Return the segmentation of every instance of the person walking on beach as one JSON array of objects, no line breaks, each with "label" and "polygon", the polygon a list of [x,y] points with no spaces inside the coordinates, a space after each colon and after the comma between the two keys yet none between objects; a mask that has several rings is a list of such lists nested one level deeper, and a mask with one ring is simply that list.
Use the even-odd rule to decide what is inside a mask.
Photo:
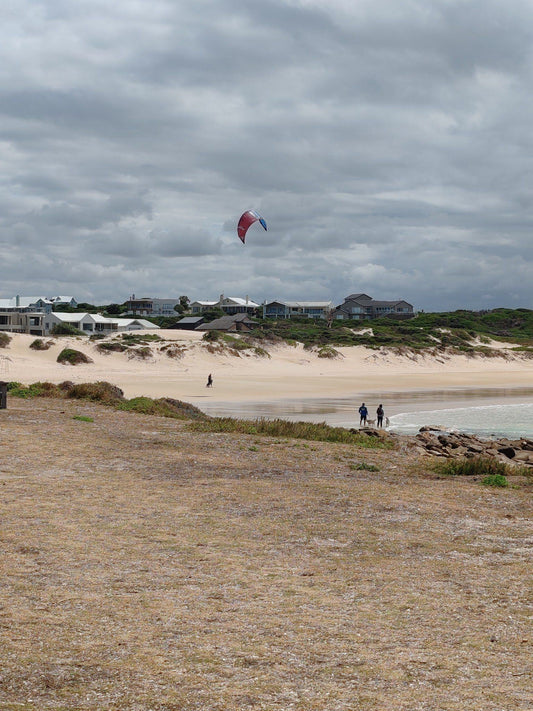
[{"label": "person walking on beach", "polygon": [[368,411],[366,406],[363,402],[358,411],[360,416],[360,426],[362,425],[366,426],[367,422]]},{"label": "person walking on beach", "polygon": [[212,387],[213,383],[213,379],[211,374],[209,374],[206,386],[207,387],[209,388]]},{"label": "person walking on beach", "polygon": [[379,405],[376,411],[377,421],[377,427],[383,427],[384,410],[382,404],[379,404]]}]

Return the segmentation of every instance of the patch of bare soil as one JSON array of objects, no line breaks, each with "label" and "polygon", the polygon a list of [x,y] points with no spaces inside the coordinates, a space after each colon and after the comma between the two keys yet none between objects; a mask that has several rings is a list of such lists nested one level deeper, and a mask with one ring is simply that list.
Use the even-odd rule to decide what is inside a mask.
[{"label": "patch of bare soil", "polygon": [[[60,711],[337,710],[525,711],[532,708],[532,536],[530,491],[525,488],[490,490],[471,480],[435,479],[427,461],[406,449],[384,452],[337,445],[244,436],[188,433],[184,423],[79,402],[11,399],[0,413],[0,499],[2,566],[0,585],[0,709],[12,711]],[[355,468],[362,463],[379,471]]]}]

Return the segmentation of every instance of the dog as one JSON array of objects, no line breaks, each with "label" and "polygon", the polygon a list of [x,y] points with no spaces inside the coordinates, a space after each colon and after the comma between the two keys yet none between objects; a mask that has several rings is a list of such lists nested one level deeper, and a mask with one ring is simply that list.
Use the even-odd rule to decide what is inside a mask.
[{"label": "dog", "polygon": [[376,420],[374,419],[367,418],[367,426],[373,427],[375,424]]}]

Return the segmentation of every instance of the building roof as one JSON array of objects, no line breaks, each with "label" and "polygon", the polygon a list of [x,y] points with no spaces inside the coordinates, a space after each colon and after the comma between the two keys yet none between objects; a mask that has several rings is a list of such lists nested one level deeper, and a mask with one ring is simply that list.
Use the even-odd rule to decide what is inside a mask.
[{"label": "building roof", "polygon": [[10,298],[6,299],[0,299],[0,308],[27,308],[41,301],[47,304],[53,303],[45,297],[37,296],[30,296],[28,297],[20,296]]},{"label": "building roof", "polygon": [[361,293],[355,293],[357,294],[352,294],[345,298],[345,301],[351,300],[366,301],[373,301],[372,297],[368,296],[367,294]]},{"label": "building roof", "polygon": [[204,317],[202,316],[188,316],[190,317],[185,317],[176,322],[182,324],[190,324],[202,322],[204,321]]},{"label": "building roof", "polygon": [[228,330],[234,323],[239,322],[254,326],[257,324],[249,318],[247,314],[243,313],[232,315],[226,315],[208,323],[205,323],[197,326],[195,330],[203,331],[214,330]]},{"label": "building roof", "polygon": [[136,318],[109,318],[105,321],[112,323],[116,323],[120,327],[127,327],[127,326],[135,323],[140,324],[143,328],[148,329],[159,329],[159,326],[151,322],[144,319]]},{"label": "building roof", "polygon": [[327,308],[333,305],[331,301],[287,301],[278,299],[273,301],[266,304],[267,306],[274,303],[278,303],[287,306],[291,308]]},{"label": "building roof", "polygon": [[85,312],[54,312],[50,315],[52,316],[60,320],[60,321],[69,323],[81,321],[83,318],[88,316],[92,318],[96,315]]},{"label": "building roof", "polygon": [[258,308],[260,305],[249,299],[245,299],[240,297],[225,297],[219,301],[214,303],[226,302],[224,301],[229,301],[233,302],[236,306],[248,306],[252,308]]}]

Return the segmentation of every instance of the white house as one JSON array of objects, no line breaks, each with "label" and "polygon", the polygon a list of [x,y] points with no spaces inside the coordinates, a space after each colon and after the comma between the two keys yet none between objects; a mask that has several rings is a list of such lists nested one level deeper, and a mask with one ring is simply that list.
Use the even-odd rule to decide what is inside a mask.
[{"label": "white house", "polygon": [[224,294],[221,294],[218,301],[195,301],[190,304],[189,309],[193,315],[197,315],[214,308],[219,308],[228,315],[233,315],[239,313],[252,314],[261,306],[247,297],[243,298],[239,297],[225,297]]},{"label": "white house", "polygon": [[111,318],[105,317],[100,314],[61,312],[52,312],[45,317],[44,329],[46,334],[50,334],[55,324],[68,324],[88,335],[97,333],[104,334],[127,331],[153,329],[158,329],[158,326],[148,321],[141,319],[129,318]]},{"label": "white house", "polygon": [[218,301],[202,301],[198,300],[191,303],[189,307],[190,312],[196,315],[200,314],[205,311],[209,310],[218,306]]}]

